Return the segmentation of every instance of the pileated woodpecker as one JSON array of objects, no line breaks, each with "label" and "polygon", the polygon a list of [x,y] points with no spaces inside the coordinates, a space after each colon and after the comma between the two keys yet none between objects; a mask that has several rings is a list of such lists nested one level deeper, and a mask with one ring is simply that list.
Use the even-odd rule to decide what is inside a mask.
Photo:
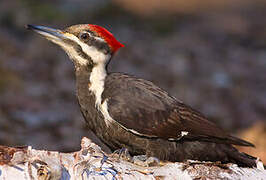
[{"label": "pileated woodpecker", "polygon": [[228,134],[211,122],[203,115],[170,95],[165,91],[160,88],[149,81],[125,74],[117,73],[109,73],[107,70],[108,63],[116,51],[124,45],[117,41],[113,35],[105,29],[97,25],[87,24],[81,25],[75,25],[62,30],[41,26],[28,25],[27,28],[35,31],[61,47],[65,50],[74,64],[76,77],[77,95],[82,113],[90,129],[108,146],[113,150],[121,148],[127,148],[132,155],[139,155],[143,154],[164,160],[175,161],[184,161],[190,159],[204,161],[220,161],[224,163],[231,162],[243,166],[254,167],[256,164],[255,158],[246,154],[240,152],[231,145],[249,146],[253,146],[253,144]]}]

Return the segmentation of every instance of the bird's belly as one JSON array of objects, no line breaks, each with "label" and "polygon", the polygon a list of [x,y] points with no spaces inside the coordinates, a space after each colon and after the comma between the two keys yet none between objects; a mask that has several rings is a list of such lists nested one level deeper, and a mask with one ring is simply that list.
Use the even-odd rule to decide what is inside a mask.
[{"label": "bird's belly", "polygon": [[[147,138],[136,135],[129,131],[128,131],[120,126],[116,123],[111,123],[108,128],[106,125],[105,128],[101,130],[100,129],[96,130],[96,134],[104,143],[110,147],[112,151],[123,148],[127,148],[131,155],[146,155],[150,157],[156,157],[162,160],[167,160],[171,161],[182,160],[183,157],[181,153],[180,149],[177,149],[178,147],[175,142],[171,142],[166,140],[160,139],[155,139]],[[178,154],[179,158],[176,156]]]},{"label": "bird's belly", "polygon": [[147,138],[136,135],[120,126],[114,121],[112,121],[107,125],[103,117],[96,113],[85,114],[90,111],[83,111],[86,120],[89,127],[103,143],[105,143],[112,151],[123,148],[127,148],[131,155],[142,155],[144,154],[148,156],[156,157],[162,160],[175,161],[183,161],[188,159],[203,160],[220,160],[225,158],[225,155],[220,152],[216,152],[221,148],[217,148],[215,143],[202,142],[196,141],[181,141],[173,142],[158,138]]},{"label": "bird's belly", "polygon": [[114,122],[112,122],[107,126],[105,126],[105,130],[104,133],[100,132],[97,132],[97,134],[99,134],[101,140],[110,147],[112,151],[122,148],[127,148],[131,154],[131,155],[140,154],[145,154],[146,150],[147,139],[139,137],[124,129],[120,126]]}]

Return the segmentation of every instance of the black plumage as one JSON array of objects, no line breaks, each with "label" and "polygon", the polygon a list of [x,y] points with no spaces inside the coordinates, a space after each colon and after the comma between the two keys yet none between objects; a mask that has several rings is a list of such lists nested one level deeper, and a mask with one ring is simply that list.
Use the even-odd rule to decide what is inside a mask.
[{"label": "black plumage", "polygon": [[199,112],[173,97],[163,90],[149,81],[125,74],[117,73],[108,73],[106,69],[112,56],[122,45],[106,30],[101,27],[94,25],[74,25],[62,31],[41,26],[29,26],[27,27],[36,31],[62,47],[68,54],[74,64],[75,68],[78,101],[83,115],[90,129],[108,146],[113,150],[121,148],[127,148],[132,155],[146,154],[148,156],[155,156],[162,160],[177,161],[195,160],[208,161],[220,161],[224,163],[230,162],[237,163],[238,165],[251,167],[256,166],[255,158],[239,151],[232,145],[253,146],[251,143],[232,136],[225,132]]},{"label": "black plumage", "polygon": [[[171,96],[165,91],[156,86],[151,82],[128,75],[117,73],[113,73],[108,75],[105,81],[105,87],[102,96],[102,101],[107,100],[110,114],[112,118],[122,125],[124,129],[139,137],[149,139],[154,142],[157,140],[168,142],[155,145],[154,150],[150,149],[151,152],[156,152],[155,149],[160,149],[164,148],[169,150],[169,152],[164,154],[160,152],[158,153],[152,153],[153,156],[172,161],[183,161],[188,159],[207,160],[215,160],[225,162],[235,162],[239,164],[253,166],[255,165],[254,158],[243,153],[238,152],[232,145],[253,146],[251,143],[232,136],[226,133],[205,117],[200,113]],[[175,151],[169,154],[172,146],[176,146]],[[188,132],[187,135],[182,136],[182,132]],[[238,156],[241,160],[238,162],[237,158]],[[135,131],[131,132],[132,128]],[[130,143],[133,144],[133,139]],[[119,147],[112,147],[114,149]]]}]

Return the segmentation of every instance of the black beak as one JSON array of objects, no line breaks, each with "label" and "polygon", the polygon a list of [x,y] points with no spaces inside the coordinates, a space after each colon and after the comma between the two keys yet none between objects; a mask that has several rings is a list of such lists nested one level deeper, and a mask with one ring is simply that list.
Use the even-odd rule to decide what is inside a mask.
[{"label": "black beak", "polygon": [[30,25],[26,25],[26,28],[30,30],[32,30],[48,38],[57,39],[65,39],[66,37],[63,31],[61,31],[61,30],[48,27],[42,26]]}]

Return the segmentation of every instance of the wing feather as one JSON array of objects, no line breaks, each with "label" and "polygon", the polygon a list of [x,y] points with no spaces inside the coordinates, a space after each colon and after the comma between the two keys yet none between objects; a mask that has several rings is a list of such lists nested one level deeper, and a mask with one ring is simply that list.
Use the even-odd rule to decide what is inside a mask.
[{"label": "wing feather", "polygon": [[231,136],[218,127],[217,125],[210,121],[200,113],[190,107],[170,96],[169,94],[158,87],[151,82],[123,74],[117,73],[113,73],[106,77],[104,93],[102,95],[103,101],[107,99],[108,105],[108,111],[111,117],[125,128],[133,130],[140,135],[151,137],[156,137],[169,140],[198,140],[240,145],[253,146],[252,144],[240,139]]}]

